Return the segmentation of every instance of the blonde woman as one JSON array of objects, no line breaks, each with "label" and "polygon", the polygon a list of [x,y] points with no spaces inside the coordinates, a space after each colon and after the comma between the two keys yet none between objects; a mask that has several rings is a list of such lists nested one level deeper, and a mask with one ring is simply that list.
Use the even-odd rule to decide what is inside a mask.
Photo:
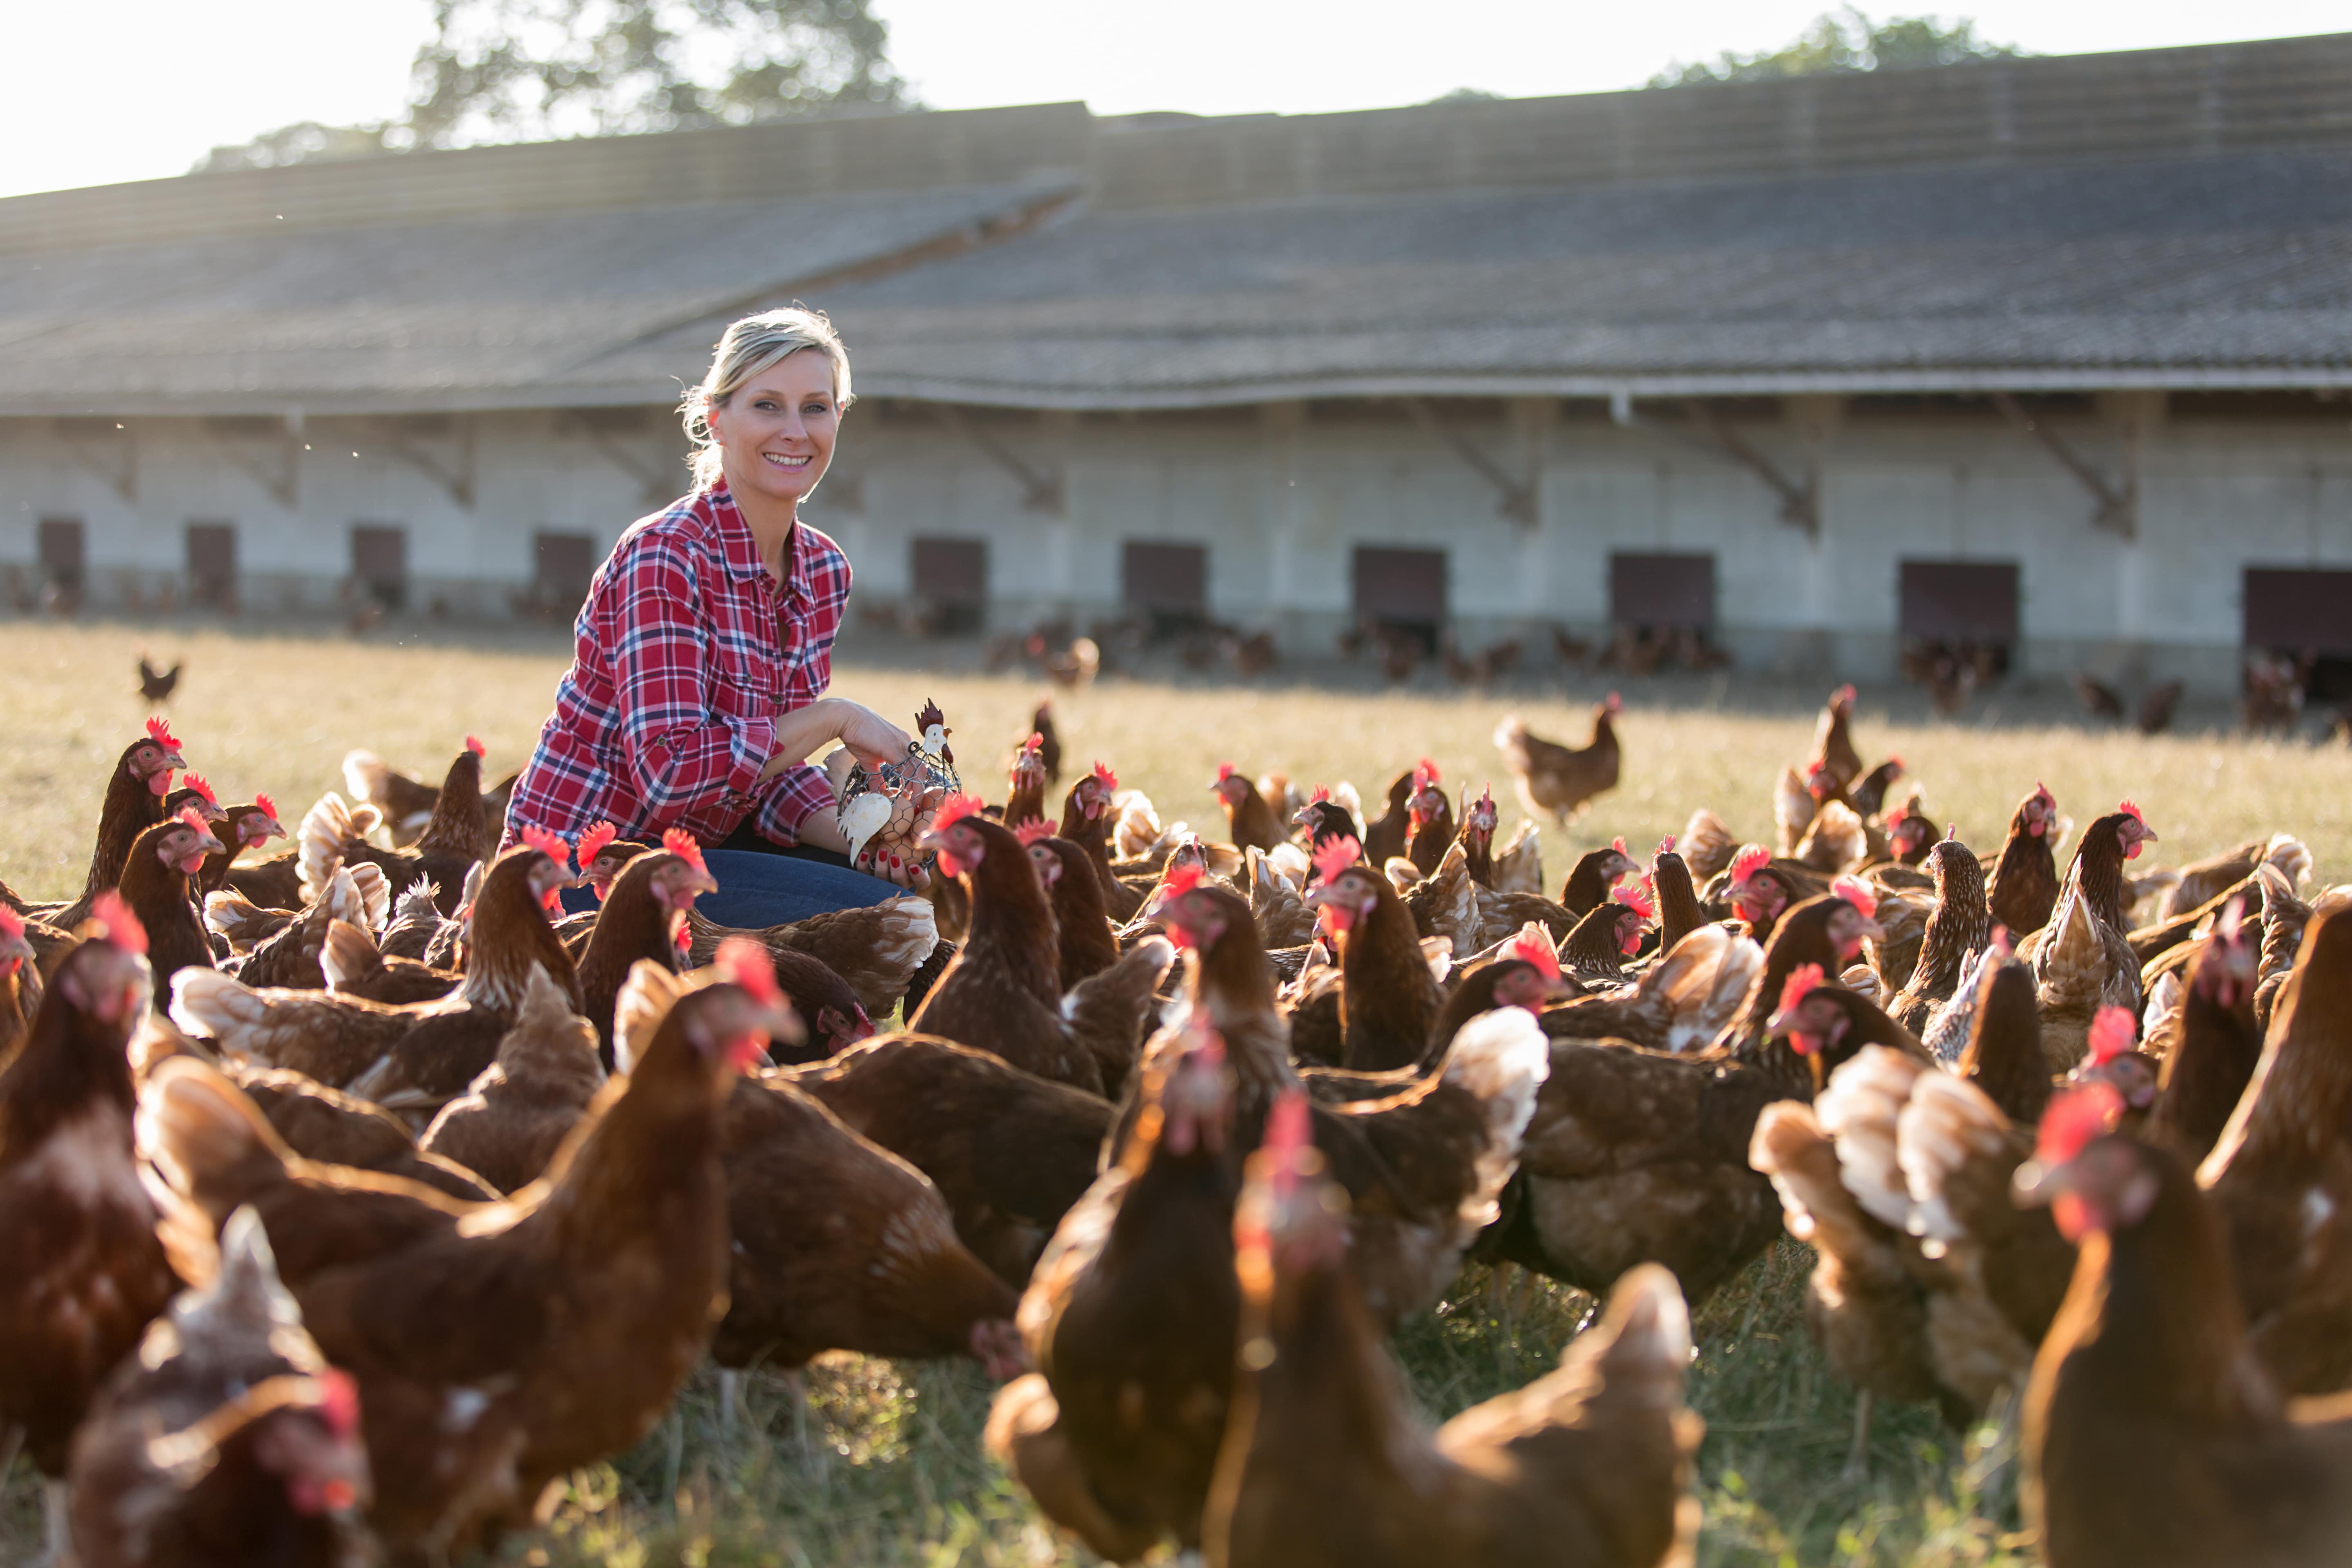
[{"label": "blonde woman", "polygon": [[796,306],[745,318],[727,328],[703,382],[681,407],[695,450],[693,491],[628,529],[594,577],[575,626],[575,652],[533,756],[513,789],[507,834],[539,826],[575,841],[595,821],[610,820],[625,838],[656,842],[665,829],[682,828],[701,844],[721,890],[700,907],[722,925],[766,926],[826,910],[876,902],[920,879],[913,868],[886,859],[872,877],[849,868],[827,779],[807,759],[838,741],[868,763],[904,759],[909,736],[867,707],[824,693],[853,574],[838,544],[798,518],[798,507],[824,476],[852,392],[848,355],[825,317]]}]

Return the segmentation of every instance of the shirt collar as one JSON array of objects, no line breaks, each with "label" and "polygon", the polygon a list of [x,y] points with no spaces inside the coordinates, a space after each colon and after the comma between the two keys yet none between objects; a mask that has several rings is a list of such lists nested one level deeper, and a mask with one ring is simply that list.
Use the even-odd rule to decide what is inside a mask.
[{"label": "shirt collar", "polygon": [[[767,570],[751,532],[723,479],[717,482],[704,494],[704,506],[714,526],[724,568],[731,578],[766,577]],[[800,572],[796,562],[790,576]]]}]

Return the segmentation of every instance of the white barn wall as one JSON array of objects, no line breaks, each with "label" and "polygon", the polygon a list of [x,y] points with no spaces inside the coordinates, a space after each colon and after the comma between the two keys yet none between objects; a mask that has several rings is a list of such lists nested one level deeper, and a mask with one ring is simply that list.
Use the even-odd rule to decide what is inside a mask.
[{"label": "white barn wall", "polygon": [[[2144,438],[2137,542],[2093,526],[2091,497],[2036,444],[1988,418],[1851,422],[1822,445],[1820,538],[1779,521],[1777,496],[1734,463],[1590,418],[1562,422],[1545,438],[1538,532],[1499,515],[1496,491],[1454,453],[1402,419],[1302,416],[1295,410],[1192,418],[1001,417],[989,426],[1027,463],[1064,476],[1062,510],[1032,509],[1013,476],[945,426],[904,409],[849,426],[839,478],[810,511],[849,549],[865,597],[908,595],[909,540],[928,533],[990,540],[993,622],[1010,626],[1051,611],[1102,612],[1118,605],[1123,540],[1189,541],[1207,545],[1212,611],[1236,623],[1280,628],[1297,658],[1318,658],[1349,615],[1350,550],[1362,543],[1447,549],[1451,610],[1468,641],[1547,620],[1593,631],[1607,616],[1607,558],[1612,550],[1715,552],[1722,637],[1746,664],[1783,668],[1833,657],[1849,668],[1892,668],[1898,563],[1906,557],[2021,561],[2025,669],[2047,674],[2086,661],[2185,676],[2210,689],[2234,681],[2244,565],[2352,566],[2352,432],[2338,423],[2168,422]],[[234,521],[248,607],[331,609],[350,565],[349,527],[361,521],[407,527],[415,605],[440,598],[458,616],[499,616],[533,573],[532,535],[541,528],[590,534],[600,554],[647,506],[643,487],[562,415],[525,411],[478,416],[472,507],[386,449],[382,426],[352,418],[309,421],[296,508],[288,510],[195,419],[136,419],[137,500],[127,500],[77,460],[44,420],[0,420],[0,563],[32,573],[42,514],[82,518],[97,605],[180,574],[188,521]],[[645,470],[683,484],[682,442],[650,414],[639,430],[613,437]],[[1805,448],[1791,432],[1766,425],[1751,438],[1785,472],[1801,472]],[[2119,447],[2086,420],[2067,437],[2112,472]],[[1517,437],[1493,424],[1472,434],[1507,467]]]}]

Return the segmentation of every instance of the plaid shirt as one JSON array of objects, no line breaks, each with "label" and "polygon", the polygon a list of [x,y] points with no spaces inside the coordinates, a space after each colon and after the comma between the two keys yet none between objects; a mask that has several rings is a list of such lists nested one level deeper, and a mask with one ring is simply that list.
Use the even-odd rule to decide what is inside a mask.
[{"label": "plaid shirt", "polygon": [[774,748],[776,719],[814,701],[829,684],[831,651],[852,581],[850,563],[835,541],[803,521],[794,528],[787,576],[779,586],[761,560],[752,534],[722,481],[633,525],[595,575],[575,625],[575,652],[533,756],[514,788],[508,816],[508,842],[526,825],[548,828],[572,839],[599,818],[613,821],[625,837],[646,838],[677,826],[707,845],[721,841],[751,816],[762,837],[789,846],[808,816],[835,804],[823,771],[802,763],[763,782],[758,777]]}]

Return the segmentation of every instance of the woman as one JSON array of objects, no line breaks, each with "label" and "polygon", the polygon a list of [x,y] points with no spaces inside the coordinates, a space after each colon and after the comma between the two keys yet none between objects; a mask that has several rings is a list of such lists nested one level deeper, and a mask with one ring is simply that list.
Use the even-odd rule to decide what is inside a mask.
[{"label": "woman", "polygon": [[824,694],[852,572],[835,542],[797,519],[797,508],[824,476],[852,389],[846,352],[823,315],[795,307],[743,318],[726,330],[703,383],[688,394],[681,409],[694,453],[694,491],[628,530],[594,577],[575,626],[575,652],[533,756],[514,788],[506,827],[509,842],[528,825],[576,839],[596,820],[611,820],[625,837],[654,841],[665,828],[682,827],[700,842],[721,891],[700,905],[719,924],[761,927],[882,900],[922,879],[917,868],[886,858],[875,868],[889,881],[849,868],[826,775],[806,759],[837,741],[869,765],[905,759],[908,734],[865,706]]}]

